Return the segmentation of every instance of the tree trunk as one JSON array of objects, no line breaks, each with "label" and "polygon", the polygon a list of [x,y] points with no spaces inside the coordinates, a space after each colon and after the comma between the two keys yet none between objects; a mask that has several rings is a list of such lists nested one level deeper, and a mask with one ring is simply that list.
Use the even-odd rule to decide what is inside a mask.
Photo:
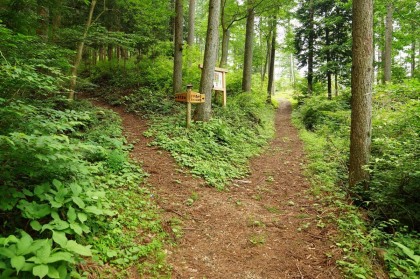
[{"label": "tree trunk", "polygon": [[195,24],[195,5],[196,0],[189,0],[189,14],[188,29],[188,33],[187,44],[191,47],[194,43]]},{"label": "tree trunk", "polygon": [[275,16],[273,20],[272,33],[271,49],[270,58],[269,69],[268,82],[268,86],[267,90],[268,96],[267,100],[271,102],[271,96],[274,95],[274,77],[275,57],[276,46],[277,28],[277,20]]},{"label": "tree trunk", "polygon": [[337,71],[334,75],[335,85],[335,96],[337,97],[339,93],[338,90],[339,92],[338,85],[338,75]]},{"label": "tree trunk", "polygon": [[183,34],[183,0],[176,0],[175,5],[175,28],[174,33],[175,31],[174,40],[174,60],[173,81],[173,93],[180,93],[182,89],[182,64]]},{"label": "tree trunk", "polygon": [[62,4],[63,6],[62,0],[57,0],[55,6],[56,8],[52,10],[52,23],[51,21],[52,27],[51,33],[52,40],[53,42],[57,42],[59,41],[59,37],[58,34],[61,24],[61,18],[62,18],[61,14]]},{"label": "tree trunk", "polygon": [[314,5],[313,0],[310,0],[310,7],[309,15],[310,19],[309,20],[310,24],[309,28],[308,47],[308,71],[307,75],[308,87],[308,93],[312,95],[313,89],[313,69],[314,49],[314,39],[315,35],[314,28]]},{"label": "tree trunk", "polygon": [[254,31],[254,23],[255,13],[254,8],[249,8],[247,13],[246,32],[245,44],[244,59],[243,71],[242,90],[244,92],[251,92],[252,68],[253,51]]},{"label": "tree trunk", "polygon": [[[411,57],[410,61],[411,69],[411,78],[414,78],[415,73],[416,61],[416,38],[412,38],[411,49]],[[414,25],[413,28],[414,30]],[[414,32],[413,33],[414,35]]]},{"label": "tree trunk", "polygon": [[328,28],[326,30],[326,43],[328,50],[327,48],[326,60],[328,69],[327,70],[327,83],[328,99],[331,100],[332,98],[332,78],[331,76],[332,74],[330,70],[330,66],[329,64],[331,60],[331,56],[329,48],[330,44],[329,32],[330,32]]},{"label": "tree trunk", "polygon": [[221,4],[220,0],[209,0],[209,8],[208,23],[203,67],[201,75],[200,92],[201,94],[205,94],[205,103],[198,105],[195,114],[195,119],[201,121],[208,121],[211,116],[211,101],[213,84],[214,76],[214,71],[216,64],[218,50],[219,40],[218,28],[219,26],[220,8]]},{"label": "tree trunk", "polygon": [[386,82],[390,82],[391,80],[391,76],[392,54],[392,47],[393,25],[393,6],[391,2],[389,2],[387,6],[387,10],[385,26],[385,44],[384,71],[384,81]]},{"label": "tree trunk", "polygon": [[84,43],[86,38],[88,34],[88,32],[92,22],[93,13],[97,2],[97,0],[92,0],[91,2],[89,14],[88,19],[86,23],[85,30],[82,38],[78,45],[77,50],[76,56],[74,62],[73,69],[72,67],[71,75],[69,91],[68,99],[70,100],[74,100],[75,86],[76,88],[78,70],[82,57],[84,47]]},{"label": "tree trunk", "polygon": [[92,65],[94,65],[94,67],[97,63],[97,59],[98,53],[96,48],[93,49],[92,58]]},{"label": "tree trunk", "polygon": [[290,61],[289,65],[290,69],[290,83],[292,86],[293,89],[294,87],[295,81],[294,64],[294,57],[292,52],[290,55]]},{"label": "tree trunk", "polygon": [[221,58],[219,66],[222,68],[226,67],[228,58],[228,54],[230,35],[230,29],[228,28],[227,30],[223,29],[222,42]]},{"label": "tree trunk", "polygon": [[41,37],[43,41],[48,41],[48,36],[49,22],[50,12],[48,8],[42,5],[38,5],[37,10],[38,8],[38,27],[36,30],[36,34],[40,37]]},{"label": "tree trunk", "polygon": [[352,35],[353,39],[352,52],[352,71],[351,90],[352,94],[351,103],[351,124],[350,147],[349,184],[352,187],[360,182],[364,182],[366,188],[369,180],[369,172],[364,168],[369,162],[371,139],[372,92],[372,73],[373,67],[372,63],[373,47],[373,0],[353,0],[353,16]]},{"label": "tree trunk", "polygon": [[[264,64],[261,78],[261,82],[264,83],[265,78],[268,67],[269,69],[269,65],[271,54],[271,34],[266,38],[266,51],[265,60]],[[271,33],[273,32],[269,32]]]},{"label": "tree trunk", "polygon": [[109,63],[110,61],[111,63],[111,61],[113,57],[113,49],[112,45],[108,44],[107,53]]}]

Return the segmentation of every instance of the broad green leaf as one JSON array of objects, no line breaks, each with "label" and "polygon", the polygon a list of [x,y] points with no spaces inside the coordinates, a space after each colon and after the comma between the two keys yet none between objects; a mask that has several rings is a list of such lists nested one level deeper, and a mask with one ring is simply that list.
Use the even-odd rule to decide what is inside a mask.
[{"label": "broad green leaf", "polygon": [[57,221],[53,221],[48,224],[44,225],[42,230],[48,229],[53,230],[64,230],[68,228],[69,228],[69,223],[65,221],[61,220],[55,220]]},{"label": "broad green leaf", "polygon": [[58,191],[63,188],[63,186],[61,182],[59,180],[55,179],[52,181],[52,183],[56,188]]},{"label": "broad green leaf", "polygon": [[15,250],[14,252],[10,247],[5,248],[7,247],[0,247],[0,255],[2,255],[8,258],[12,258],[16,256]]},{"label": "broad green leaf", "polygon": [[67,278],[67,268],[65,264],[62,264],[58,269],[58,273],[59,271],[60,278]]},{"label": "broad green leaf", "polygon": [[61,201],[62,202],[54,200],[50,200],[49,202],[50,202],[52,208],[59,208],[63,207],[63,202]]},{"label": "broad green leaf", "polygon": [[39,219],[51,214],[51,209],[50,205],[46,204],[39,204],[35,202],[30,203],[25,200],[21,200],[19,203],[18,208],[22,210],[22,213],[23,217],[30,219]]},{"label": "broad green leaf", "polygon": [[11,259],[11,266],[16,269],[17,273],[22,269],[25,263],[25,257],[21,256],[17,256],[12,258]]},{"label": "broad green leaf", "polygon": [[26,189],[24,189],[22,190],[23,194],[25,194],[27,196],[32,197],[34,194],[30,191]]},{"label": "broad green leaf", "polygon": [[80,208],[82,209],[85,208],[85,204],[83,200],[79,197],[77,197],[73,196],[72,199],[75,204]]},{"label": "broad green leaf", "polygon": [[33,268],[33,275],[36,276],[40,277],[41,278],[45,277],[48,273],[49,269],[48,265],[38,265]]},{"label": "broad green leaf", "polygon": [[54,211],[51,213],[51,217],[55,220],[61,220],[61,219],[57,211]]},{"label": "broad green leaf", "polygon": [[103,210],[102,210],[95,206],[89,206],[85,208],[85,212],[91,213],[97,215],[101,215],[103,214]]},{"label": "broad green leaf", "polygon": [[417,263],[420,263],[420,256],[416,255],[415,255],[414,251],[402,244],[394,241],[391,242],[396,245],[400,248],[401,248],[404,253],[414,261]]},{"label": "broad green leaf", "polygon": [[[72,191],[74,195],[74,196],[78,196],[83,191],[82,187],[77,184],[73,183],[71,185],[70,183],[70,188]],[[76,201],[75,203],[77,204]]]},{"label": "broad green leaf", "polygon": [[2,261],[0,261],[0,269],[6,269],[7,267],[6,263]]},{"label": "broad green leaf", "polygon": [[80,212],[76,215],[78,215],[78,219],[79,219],[81,223],[84,223],[88,218],[86,214],[82,212]]},{"label": "broad green leaf", "polygon": [[67,213],[68,220],[71,222],[76,220],[77,217],[76,212],[74,208],[70,206]]},{"label": "broad green leaf", "polygon": [[42,247],[46,245],[48,245],[48,239],[38,239],[40,240],[35,240],[28,249],[26,253],[27,254],[32,253],[36,251]]},{"label": "broad green leaf", "polygon": [[66,249],[70,251],[78,254],[84,256],[92,256],[92,254],[89,246],[84,246],[77,243],[76,241],[71,240],[67,242]]},{"label": "broad green leaf", "polygon": [[67,244],[67,238],[64,232],[54,231],[52,237],[54,241],[55,242],[61,246],[61,247],[65,248]]},{"label": "broad green leaf", "polygon": [[17,244],[17,254],[20,255],[25,255],[25,251],[27,253],[28,248],[30,247],[33,241],[32,237],[28,234],[27,233],[22,231],[22,237],[18,243]]},{"label": "broad green leaf", "polygon": [[84,233],[89,233],[91,231],[89,227],[90,226],[84,225],[86,224],[81,224],[81,227]]},{"label": "broad green leaf", "polygon": [[42,229],[42,225],[36,220],[32,220],[30,223],[31,228],[36,231],[40,231]]},{"label": "broad green leaf", "polygon": [[20,240],[14,235],[10,235],[6,238],[0,238],[0,245],[6,246],[7,245],[10,243],[16,243]]},{"label": "broad green leaf", "polygon": [[36,252],[37,257],[39,258],[42,263],[46,263],[47,262],[49,257],[51,253],[51,241],[47,241],[49,242],[46,242],[44,246],[43,246],[39,249]]},{"label": "broad green leaf", "polygon": [[58,270],[53,266],[49,265],[48,268],[49,268],[48,273],[49,274],[47,274],[49,278],[57,278],[59,279],[60,277]]},{"label": "broad green leaf", "polygon": [[94,191],[90,192],[91,191],[87,192],[87,195],[93,199],[95,199],[96,200],[100,198],[104,198],[106,195],[104,191]]},{"label": "broad green leaf", "polygon": [[78,223],[70,223],[70,228],[73,229],[76,234],[81,235],[83,234],[83,230],[82,229]]},{"label": "broad green leaf", "polygon": [[50,188],[51,187],[47,184],[41,184],[43,185],[39,185],[34,188],[34,194],[39,197],[42,197]]},{"label": "broad green leaf", "polygon": [[72,254],[68,252],[57,252],[52,254],[51,254],[47,262],[48,263],[52,263],[60,261],[64,261],[73,263],[74,262],[73,258],[73,254]]},{"label": "broad green leaf", "polygon": [[24,271],[28,272],[33,270],[33,268],[35,265],[36,264],[26,262],[22,268],[21,270]]}]

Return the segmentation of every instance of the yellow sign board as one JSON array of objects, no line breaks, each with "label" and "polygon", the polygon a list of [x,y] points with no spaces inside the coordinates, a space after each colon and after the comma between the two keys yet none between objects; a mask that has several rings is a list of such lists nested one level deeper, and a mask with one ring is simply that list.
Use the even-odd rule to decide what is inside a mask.
[{"label": "yellow sign board", "polygon": [[175,94],[175,101],[179,102],[196,103],[204,103],[205,101],[205,94],[202,94],[194,92],[190,91],[192,92],[187,92],[179,93]]}]

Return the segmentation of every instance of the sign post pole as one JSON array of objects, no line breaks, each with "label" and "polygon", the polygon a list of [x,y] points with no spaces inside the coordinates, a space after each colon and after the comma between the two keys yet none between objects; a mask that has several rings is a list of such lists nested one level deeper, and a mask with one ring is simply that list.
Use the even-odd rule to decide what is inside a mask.
[{"label": "sign post pole", "polygon": [[[186,127],[189,128],[190,128],[191,122],[191,110],[192,112],[191,106],[191,102],[189,101],[187,103],[187,112]],[[192,100],[191,99],[191,97],[192,85],[188,84],[190,85],[187,85],[187,100]]]},{"label": "sign post pole", "polygon": [[187,103],[187,107],[186,124],[187,128],[189,128],[191,124],[191,114],[192,110],[191,105],[193,103],[204,103],[205,101],[205,94],[202,94],[195,92],[192,91],[192,85],[187,85],[187,91],[182,93],[176,93],[175,96],[175,101]]}]

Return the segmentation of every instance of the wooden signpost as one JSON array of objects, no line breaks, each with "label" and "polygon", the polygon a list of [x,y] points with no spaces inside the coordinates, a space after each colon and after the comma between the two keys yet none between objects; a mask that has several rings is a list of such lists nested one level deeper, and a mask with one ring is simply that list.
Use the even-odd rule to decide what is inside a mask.
[{"label": "wooden signpost", "polygon": [[[226,92],[226,74],[228,71],[227,69],[215,67],[214,77],[213,84],[213,89],[215,92],[217,97],[218,92],[222,92],[222,106],[226,106],[227,99]],[[204,65],[200,64],[199,66],[202,70],[203,66]]]},{"label": "wooden signpost", "polygon": [[190,128],[191,120],[191,104],[194,103],[204,103],[205,101],[205,94],[202,94],[195,92],[192,91],[192,85],[187,85],[187,92],[180,93],[176,93],[175,96],[175,101],[179,102],[183,102],[187,103],[187,107],[186,126]]}]

